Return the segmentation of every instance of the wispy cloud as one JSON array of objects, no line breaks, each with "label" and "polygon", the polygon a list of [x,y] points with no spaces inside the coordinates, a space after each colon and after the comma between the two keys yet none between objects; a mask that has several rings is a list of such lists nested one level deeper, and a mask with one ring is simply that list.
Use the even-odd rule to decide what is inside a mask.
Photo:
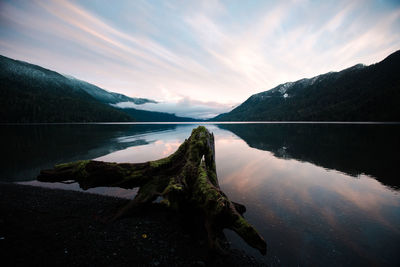
[{"label": "wispy cloud", "polygon": [[199,101],[198,106],[207,106],[212,110],[218,110],[210,102],[218,102],[226,111],[235,103],[241,102],[254,93],[269,89],[281,83],[315,75],[333,70],[339,70],[358,63],[372,64],[400,48],[400,4],[396,1],[276,1],[143,1],[76,1],[58,0],[4,1],[0,3],[0,53],[4,55],[44,66],[79,78],[113,91],[136,97],[143,97],[172,102],[177,106],[185,107],[184,103]]}]

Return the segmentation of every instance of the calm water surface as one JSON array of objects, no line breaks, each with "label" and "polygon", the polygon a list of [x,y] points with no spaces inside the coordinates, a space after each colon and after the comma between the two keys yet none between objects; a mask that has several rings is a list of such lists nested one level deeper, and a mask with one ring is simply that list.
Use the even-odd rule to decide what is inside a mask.
[{"label": "calm water surface", "polygon": [[[400,198],[399,191],[400,181],[397,169],[400,165],[400,125],[302,124],[221,124],[205,126],[215,134],[217,171],[221,187],[232,200],[247,205],[246,219],[256,227],[268,243],[269,249],[267,257],[260,256],[229,231],[225,231],[233,247],[238,247],[274,266],[400,266]],[[7,125],[0,126],[1,134],[2,159],[0,165],[0,181],[40,184],[34,180],[40,169],[52,167],[54,164],[84,159],[93,159],[120,162],[141,162],[165,157],[175,151],[196,125],[174,124],[150,125]],[[134,197],[136,190],[100,188],[88,190],[92,192],[127,197]],[[40,183],[41,186],[57,187],[79,190],[77,185],[49,184]]]}]

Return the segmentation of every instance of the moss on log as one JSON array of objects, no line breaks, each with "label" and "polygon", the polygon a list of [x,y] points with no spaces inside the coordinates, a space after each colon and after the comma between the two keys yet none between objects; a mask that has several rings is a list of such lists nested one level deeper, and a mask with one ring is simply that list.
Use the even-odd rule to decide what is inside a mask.
[{"label": "moss on log", "polygon": [[190,211],[200,212],[204,220],[204,224],[208,234],[209,245],[211,249],[221,251],[219,236],[223,236],[223,229],[227,228],[233,230],[251,246],[259,250],[261,254],[266,255],[266,242],[248,222],[241,216],[245,211],[245,206],[231,202],[219,187],[216,171],[214,137],[205,127],[200,126],[193,130],[190,137],[179,147],[177,151],[168,157],[153,161],[135,164],[127,163],[114,163],[88,160],[56,165],[54,169],[41,171],[37,179],[44,182],[59,182],[74,181],[78,182],[81,188],[86,189],[103,186],[108,187],[132,188],[139,187],[137,195],[124,207],[116,213],[114,220],[124,216],[132,209],[139,205],[151,202],[161,196],[163,198],[162,203],[173,209],[181,212]]}]

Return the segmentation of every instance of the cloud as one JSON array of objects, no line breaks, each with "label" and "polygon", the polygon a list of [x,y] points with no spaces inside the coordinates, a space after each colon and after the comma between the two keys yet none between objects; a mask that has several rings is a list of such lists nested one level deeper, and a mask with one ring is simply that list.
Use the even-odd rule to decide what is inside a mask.
[{"label": "cloud", "polygon": [[[120,0],[116,3],[103,0],[95,1],[69,1],[65,0],[49,1],[15,1],[0,1],[0,54],[41,65],[95,84],[103,88],[135,97],[143,97],[176,103],[188,96],[192,105],[195,100],[204,103],[217,102],[226,107],[244,101],[252,94],[272,88],[278,84],[349,67],[357,63],[371,64],[379,61],[392,52],[400,48],[400,4],[395,1],[325,1],[321,2],[301,1],[240,1],[236,2],[212,1],[179,1],[157,2]],[[208,104],[197,104],[201,107],[209,107]]]},{"label": "cloud", "polygon": [[235,104],[228,105],[222,104],[215,102],[205,102],[191,99],[190,97],[184,97],[175,102],[169,102],[147,103],[138,105],[132,102],[121,102],[116,104],[112,104],[112,106],[123,108],[133,108],[142,110],[153,111],[157,111],[161,112],[172,113],[178,116],[183,117],[189,117],[199,119],[206,119],[214,117],[222,113],[228,112],[234,108]]}]

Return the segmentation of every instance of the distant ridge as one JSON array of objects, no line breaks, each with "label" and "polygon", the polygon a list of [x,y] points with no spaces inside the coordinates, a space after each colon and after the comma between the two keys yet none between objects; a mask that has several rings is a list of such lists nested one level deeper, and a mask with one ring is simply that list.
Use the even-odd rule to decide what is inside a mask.
[{"label": "distant ridge", "polygon": [[338,72],[331,72],[308,79],[303,79],[293,82],[284,83],[267,91],[252,95],[243,103],[228,113],[218,115],[211,121],[395,121],[400,122],[400,49],[379,63],[368,66],[359,64]]}]

